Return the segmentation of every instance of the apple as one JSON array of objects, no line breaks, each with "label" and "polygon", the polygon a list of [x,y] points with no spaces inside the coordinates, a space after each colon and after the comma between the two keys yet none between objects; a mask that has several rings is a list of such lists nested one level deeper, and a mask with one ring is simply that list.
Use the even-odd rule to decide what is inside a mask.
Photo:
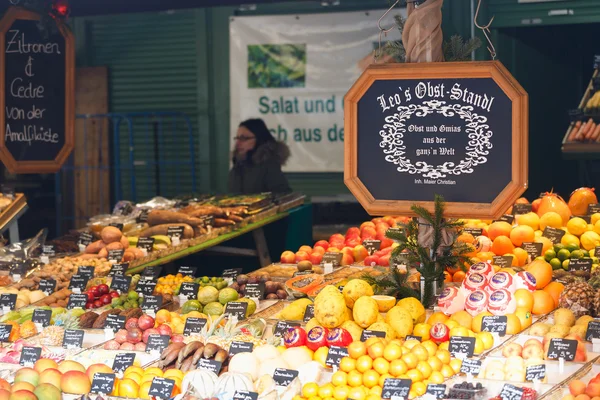
[{"label": "apple", "polygon": [[138,318],[130,318],[126,321],[125,328],[126,330],[132,328],[137,328],[139,327],[138,322]]},{"label": "apple", "polygon": [[361,235],[360,235],[363,240],[366,238],[375,238],[377,232],[375,228],[370,226],[368,226],[361,229]]},{"label": "apple", "polygon": [[541,202],[541,198],[539,198],[535,200],[531,203],[532,205],[532,212],[538,213],[537,212],[540,206]]},{"label": "apple", "polygon": [[317,247],[314,247],[313,252],[311,255],[317,253],[322,255],[323,254],[327,251],[325,248],[319,246],[315,246]]},{"label": "apple", "polygon": [[330,244],[334,242],[342,242],[346,239],[345,238],[342,234],[336,233],[337,234],[333,234],[329,239],[329,242]]},{"label": "apple", "polygon": [[309,260],[309,254],[304,251],[299,251],[295,253],[295,262],[297,263],[301,261],[308,260]]},{"label": "apple", "polygon": [[310,261],[313,265],[317,265],[321,263],[323,258],[323,253],[317,252],[315,252],[310,255]]},{"label": "apple", "polygon": [[389,216],[385,216],[383,219],[383,221],[391,227],[395,225],[396,224],[396,220],[393,217]]},{"label": "apple", "polygon": [[502,355],[507,358],[513,356],[521,356],[523,350],[522,346],[516,343],[511,343],[504,347],[502,351]]},{"label": "apple", "polygon": [[306,245],[304,245],[299,248],[299,251],[303,251],[310,255],[313,251],[313,250],[310,246]]},{"label": "apple", "polygon": [[584,393],[586,389],[586,387],[585,383],[580,380],[574,380],[569,383],[569,390],[572,396],[577,396]]},{"label": "apple", "polygon": [[375,256],[376,255],[372,255],[367,257],[364,259],[364,265],[367,266],[373,266],[378,265],[379,257]]},{"label": "apple", "polygon": [[295,255],[292,251],[285,251],[281,254],[280,258],[280,262],[284,264],[291,264],[295,263],[296,256]]},{"label": "apple", "polygon": [[148,341],[149,336],[153,334],[158,335],[160,334],[159,330],[154,328],[148,328],[150,329],[146,329],[143,333],[142,338],[143,343],[147,343]]},{"label": "apple", "polygon": [[360,228],[361,232],[365,227],[375,228],[375,223],[371,221],[366,221],[362,223],[359,228]]},{"label": "apple", "polygon": [[390,264],[390,255],[385,255],[381,257],[380,256],[377,262],[377,265],[382,266],[389,266]]},{"label": "apple", "polygon": [[380,248],[384,249],[389,248],[395,243],[392,239],[385,237],[382,240],[381,238],[381,243]]},{"label": "apple", "polygon": [[171,336],[173,332],[172,331],[171,327],[165,324],[160,324],[157,329],[161,335],[166,335]]},{"label": "apple", "polygon": [[144,331],[151,328],[155,326],[155,319],[150,316],[146,314],[141,315],[138,320],[138,325],[140,329],[144,330]]},{"label": "apple", "polygon": [[536,345],[543,349],[543,347],[542,343],[538,339],[532,338],[530,339],[529,339],[523,344],[523,348],[524,348],[531,345]]},{"label": "apple", "polygon": [[544,352],[542,347],[540,343],[539,345],[532,344],[529,345],[522,348],[522,356],[524,359],[539,358],[543,358],[544,356]]},{"label": "apple", "polygon": [[95,300],[93,304],[94,307],[97,308],[103,307],[105,304],[100,300]]},{"label": "apple", "polygon": [[449,341],[449,329],[445,324],[441,323],[435,323],[430,329],[430,337],[433,342],[439,345],[441,343]]},{"label": "apple", "polygon": [[352,255],[347,254],[343,254],[340,264],[342,266],[352,265],[354,263],[354,259]]},{"label": "apple", "polygon": [[350,227],[346,232],[346,238],[360,235],[360,229],[357,227]]},{"label": "apple", "polygon": [[101,284],[97,286],[99,294],[100,295],[108,294],[110,290],[108,285],[104,284]]},{"label": "apple", "polygon": [[341,252],[341,250],[343,247],[343,246],[339,248],[337,247],[330,247],[326,250],[328,251],[326,252],[333,253]]},{"label": "apple", "polygon": [[383,222],[383,218],[381,217],[376,217],[371,220],[375,225],[375,227],[378,223],[382,223]]},{"label": "apple", "polygon": [[342,248],[341,252],[344,254],[346,254],[353,257],[353,247],[349,247],[347,246],[343,248]]},{"label": "apple", "polygon": [[356,262],[360,262],[366,259],[369,255],[368,250],[363,245],[359,245],[353,248],[353,257]]},{"label": "apple", "polygon": [[357,236],[357,237],[347,239],[345,242],[346,246],[353,248],[363,243],[361,238]]},{"label": "apple", "polygon": [[171,337],[171,341],[174,343],[180,343],[184,341],[184,337],[180,334],[176,334]]},{"label": "apple", "polygon": [[328,242],[324,240],[320,240],[316,242],[314,246],[315,248],[317,247],[321,247],[326,250],[329,246],[329,242]]},{"label": "apple", "polygon": [[600,396],[600,383],[593,382],[595,383],[590,382],[587,387],[585,391],[585,394],[592,398],[598,396]]},{"label": "apple", "polygon": [[326,250],[328,251],[332,251],[334,247],[335,249],[336,247],[339,251],[340,250],[345,247],[345,243],[343,242],[332,242],[331,244],[330,242],[330,247]]},{"label": "apple", "polygon": [[390,227],[391,226],[384,222],[378,222],[380,223],[376,223],[375,227],[377,232],[383,231],[383,232],[387,231]]}]

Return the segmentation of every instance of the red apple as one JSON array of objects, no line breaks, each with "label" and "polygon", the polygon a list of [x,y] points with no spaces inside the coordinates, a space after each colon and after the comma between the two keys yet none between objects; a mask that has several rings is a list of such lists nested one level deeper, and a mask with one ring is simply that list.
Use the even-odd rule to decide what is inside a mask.
[{"label": "red apple", "polygon": [[385,237],[382,240],[381,238],[381,243],[380,248],[383,249],[389,248],[394,242],[392,239]]},{"label": "red apple", "polygon": [[376,217],[378,218],[374,218],[370,221],[373,222],[376,226],[379,223],[383,222],[383,218],[381,217]]},{"label": "red apple", "polygon": [[342,248],[341,252],[350,256],[353,257],[353,247],[349,247],[347,246],[343,248]]},{"label": "red apple", "polygon": [[363,245],[359,245],[353,248],[353,257],[356,262],[360,262],[366,259],[369,255],[368,251]]},{"label": "red apple", "polygon": [[142,341],[145,343],[149,342],[148,341],[149,336],[153,334],[157,335],[161,333],[157,330],[159,329],[151,328],[150,329],[146,329],[143,333],[142,337]]},{"label": "red apple", "polygon": [[323,258],[323,254],[319,252],[315,252],[310,255],[310,261],[313,265],[317,265],[321,263]]},{"label": "red apple", "polygon": [[376,229],[375,228],[370,226],[367,226],[362,229],[361,230],[361,236],[364,240],[365,237],[375,237],[377,233]]},{"label": "red apple", "polygon": [[364,259],[364,265],[367,266],[373,266],[378,265],[379,257],[375,256],[376,255],[372,255],[367,257]]},{"label": "red apple", "polygon": [[357,237],[349,238],[345,241],[345,245],[349,247],[353,248],[363,243],[360,237],[358,235]]},{"label": "red apple", "polygon": [[184,337],[180,334],[176,334],[171,337],[171,341],[175,343],[179,342],[183,342],[184,341]]},{"label": "red apple", "polygon": [[142,339],[143,334],[141,330],[138,328],[130,328],[128,329],[127,330],[127,342],[134,344],[138,343],[143,340]]},{"label": "red apple", "polygon": [[304,251],[299,251],[295,253],[295,262],[297,263],[304,260],[308,260],[310,256],[309,255],[309,254]]},{"label": "red apple", "polygon": [[139,328],[145,331],[146,330],[152,328],[155,324],[155,319],[150,316],[146,314],[143,314],[138,320],[138,324]]},{"label": "red apple", "polygon": [[341,242],[332,242],[327,250],[328,251],[332,251],[332,248],[336,248],[340,250],[344,247],[345,247],[345,243],[343,241]]},{"label": "red apple", "polygon": [[314,246],[315,248],[317,247],[321,247],[326,250],[329,246],[329,242],[328,242],[324,240],[320,240],[316,242]]},{"label": "red apple", "polygon": [[311,254],[313,250],[310,246],[306,245],[304,245],[299,248],[299,251],[303,251],[310,255]]},{"label": "red apple", "polygon": [[383,218],[383,219],[386,224],[390,226],[390,227],[395,225],[396,221],[393,216],[387,216]]},{"label": "red apple", "polygon": [[281,254],[280,261],[282,263],[287,264],[291,264],[295,263],[295,258],[296,258],[295,254],[291,251],[285,251]]},{"label": "red apple", "polygon": [[329,241],[330,245],[332,242],[342,242],[346,239],[345,238],[342,234],[338,233],[337,233],[335,234],[334,234],[330,237]]},{"label": "red apple", "polygon": [[539,198],[535,200],[531,203],[532,205],[532,212],[538,213],[537,212],[541,203],[541,198]]},{"label": "red apple", "polygon": [[172,330],[169,325],[164,324],[160,324],[157,329],[161,335],[166,335],[171,336],[172,334]]},{"label": "red apple", "polygon": [[360,228],[361,232],[364,228],[368,227],[375,228],[375,223],[371,221],[364,221],[360,226]]},{"label": "red apple", "polygon": [[340,263],[341,267],[342,266],[352,265],[354,262],[354,257],[348,254],[344,254]]},{"label": "red apple", "polygon": [[311,255],[317,253],[322,255],[323,254],[327,251],[325,248],[319,246],[315,246],[317,247],[314,247],[313,252]]}]

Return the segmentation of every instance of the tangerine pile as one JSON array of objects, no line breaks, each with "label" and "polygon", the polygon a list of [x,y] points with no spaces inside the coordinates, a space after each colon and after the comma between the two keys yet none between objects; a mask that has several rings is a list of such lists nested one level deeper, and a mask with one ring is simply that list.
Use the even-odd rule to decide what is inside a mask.
[{"label": "tangerine pile", "polygon": [[150,399],[149,390],[153,380],[156,377],[162,377],[175,381],[175,384],[171,398],[179,393],[184,375],[182,371],[175,369],[170,369],[163,372],[160,368],[154,367],[143,369],[138,366],[129,366],[124,372],[123,378],[115,381],[114,389],[111,395],[130,398]]},{"label": "tangerine pile", "polygon": [[411,379],[413,383],[409,395],[410,399],[424,395],[428,384],[440,384],[460,371],[462,361],[458,359],[453,359],[448,349],[440,349],[431,339],[421,342],[414,340],[403,341],[399,339],[389,340],[372,336],[366,342],[354,341],[348,347],[349,356],[341,358],[338,370],[333,374],[331,382],[321,386],[313,382],[303,385],[302,396],[296,396],[295,400],[338,399],[372,400],[380,399],[385,380],[389,378]]}]

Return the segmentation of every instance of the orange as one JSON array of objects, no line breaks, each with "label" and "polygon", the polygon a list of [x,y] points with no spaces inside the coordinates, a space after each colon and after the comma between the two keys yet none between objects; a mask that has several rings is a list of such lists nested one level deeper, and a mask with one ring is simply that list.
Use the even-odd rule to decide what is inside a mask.
[{"label": "orange", "polygon": [[420,323],[416,325],[415,325],[413,329],[413,335],[421,337],[421,341],[426,341],[430,339],[430,333],[431,325],[426,323]]},{"label": "orange", "polygon": [[549,284],[552,278],[552,268],[550,264],[545,261],[540,259],[536,259],[531,263],[527,266],[526,271],[532,274],[536,280],[536,289],[542,289]]},{"label": "orange", "polygon": [[119,386],[120,382],[118,377],[115,377],[113,385],[113,389],[110,395],[113,396],[120,396],[119,393]]},{"label": "orange", "polygon": [[336,387],[334,390],[334,399],[339,400],[345,400],[348,398],[349,392],[350,389],[346,386],[339,386],[341,387]]},{"label": "orange", "polygon": [[436,353],[436,357],[440,359],[444,365],[448,365],[450,363],[451,359],[451,354],[448,350],[442,349],[438,349],[438,350]]},{"label": "orange", "polygon": [[140,375],[140,378],[143,374],[144,376],[144,369],[138,366],[130,366],[124,371],[124,375],[125,377],[130,373],[134,372]]},{"label": "orange", "polygon": [[427,320],[427,323],[432,326],[436,323],[443,323],[450,318],[443,313],[439,311],[436,311],[438,312],[434,312]]},{"label": "orange", "polygon": [[307,382],[302,388],[302,396],[308,398],[318,395],[319,387],[315,382]]},{"label": "orange", "polygon": [[440,371],[444,378],[449,378],[455,375],[455,373],[451,366],[449,365],[445,365],[441,368],[443,369]]},{"label": "orange", "polygon": [[[364,388],[355,387],[357,388],[351,388],[348,394],[348,397],[353,399],[360,400],[366,400],[366,395],[365,390],[362,389]],[[314,399],[310,399],[308,400],[312,400]]]},{"label": "orange", "polygon": [[485,311],[480,313],[473,318],[471,326],[471,330],[475,333],[477,333],[481,332],[481,326],[483,318],[483,317],[488,316],[493,316],[493,314],[487,311]]},{"label": "orange", "polygon": [[336,371],[332,376],[331,381],[334,386],[343,386],[347,385],[347,373],[343,371]]},{"label": "orange", "polygon": [[380,374],[387,374],[389,373],[390,363],[385,359],[380,357],[380,358],[375,359],[373,362],[373,369],[379,373]]},{"label": "orange", "polygon": [[334,386],[330,383],[327,384],[322,386],[321,386],[318,391],[318,396],[323,399],[325,398],[332,397],[334,392]]},{"label": "orange", "polygon": [[384,385],[385,380],[389,378],[393,378],[394,377],[389,374],[381,374],[379,381],[379,386],[383,387]]},{"label": "orange", "polygon": [[391,362],[389,368],[389,373],[395,377],[397,377],[407,372],[408,368],[406,364],[403,360],[399,359],[398,359]]},{"label": "orange", "polygon": [[421,344],[421,345],[427,349],[430,358],[436,354],[438,347],[433,341],[429,340],[425,341]]},{"label": "orange", "polygon": [[371,346],[371,345],[375,343],[383,341],[382,340],[382,338],[373,336],[374,337],[371,337],[365,341],[365,344],[367,348]]},{"label": "orange", "polygon": [[531,310],[528,309],[524,307],[517,307],[514,314],[519,318],[521,325],[521,329],[523,330],[527,328],[532,325],[532,315]]},{"label": "orange", "polygon": [[371,388],[378,385],[379,377],[380,379],[380,374],[374,370],[368,370],[370,371],[366,371],[363,375],[363,385],[370,389]]},{"label": "orange", "polygon": [[490,224],[487,230],[488,236],[490,240],[494,241],[498,237],[502,236],[509,237],[512,229],[512,225],[507,222],[503,221],[497,221]]},{"label": "orange", "polygon": [[353,341],[348,347],[348,353],[351,358],[356,359],[366,354],[367,352],[367,347],[364,342],[358,341]]},{"label": "orange", "polygon": [[450,366],[454,372],[454,374],[458,374],[460,371],[462,364],[462,360],[458,359],[452,359],[449,364]]},{"label": "orange", "polygon": [[168,310],[164,309],[160,309],[162,310],[157,311],[155,320],[158,326],[159,325],[171,321],[171,314]]},{"label": "orange", "polygon": [[138,384],[139,386],[142,382],[142,376],[139,374],[135,372],[131,372],[130,374],[124,375],[124,377],[132,380]]},{"label": "orange", "polygon": [[359,357],[356,361],[356,370],[361,373],[363,373],[366,371],[371,369],[373,365],[373,360],[370,356],[366,355]]},{"label": "orange", "polygon": [[517,334],[522,331],[521,326],[521,324],[519,318],[514,314],[508,314],[506,315],[507,319],[507,325],[506,334],[512,335]]},{"label": "orange", "polygon": [[340,360],[339,369],[344,372],[348,373],[356,369],[357,367],[357,361],[350,357],[344,357]]},{"label": "orange", "polygon": [[514,245],[508,237],[504,236],[499,236],[494,239],[492,244],[491,251],[496,255],[503,255],[508,253],[512,253],[514,249]]},{"label": "orange", "polygon": [[422,382],[414,382],[416,383],[412,384],[411,389],[412,390],[415,392],[416,396],[423,396],[426,392],[426,385]]},{"label": "orange", "polygon": [[383,353],[385,349],[385,345],[381,342],[376,342],[368,347],[368,355],[373,359],[384,356],[383,355]]},{"label": "orange", "polygon": [[477,258],[481,261],[487,261],[491,263],[493,259],[493,258],[496,254],[495,253],[491,251],[486,251],[488,252],[483,252],[477,253]]},{"label": "orange", "polygon": [[423,380],[424,379],[423,375],[420,370],[416,369],[412,369],[408,371],[407,372],[406,374],[412,381],[414,385],[414,382],[419,382]]},{"label": "orange", "polygon": [[453,282],[457,282],[458,283],[462,282],[465,278],[466,275],[464,271],[457,271],[452,277]]},{"label": "orange", "polygon": [[510,239],[515,246],[520,247],[523,242],[532,242],[535,238],[535,230],[531,226],[525,225],[521,225],[514,227],[510,233]]},{"label": "orange", "polygon": [[468,243],[471,244],[475,242],[475,239],[473,235],[469,233],[465,232],[463,232],[456,238],[456,242]]},{"label": "orange", "polygon": [[538,243],[542,243],[543,245],[541,254],[545,254],[546,251],[552,249],[553,249],[553,242],[549,239],[545,237],[536,237],[534,241],[534,242]]},{"label": "orange", "polygon": [[529,290],[525,289],[519,289],[515,291],[514,295],[516,300],[517,306],[518,307],[525,308],[529,310],[530,311],[533,309],[534,301],[533,295]]},{"label": "orange", "polygon": [[370,393],[371,394],[377,396],[379,396],[378,399],[381,398],[382,391],[382,387],[378,385],[371,388]]},{"label": "orange", "polygon": [[432,367],[431,367],[427,361],[420,361],[417,366],[416,369],[420,371],[422,374],[424,379],[430,378],[429,377],[433,371]]},{"label": "orange", "polygon": [[450,320],[452,320],[456,321],[459,325],[468,329],[470,329],[472,325],[472,321],[473,319],[471,315],[466,311],[462,310],[455,313],[451,316]]},{"label": "orange", "polygon": [[528,255],[527,251],[519,247],[515,247],[513,251],[513,255],[516,257],[518,266],[522,267],[523,266],[527,263]]},{"label": "orange", "polygon": [[547,292],[543,290],[537,290],[533,292],[534,304],[531,312],[535,315],[543,315],[549,313],[555,309],[555,305],[554,298]]},{"label": "orange", "polygon": [[411,369],[415,368],[417,365],[419,360],[415,354],[414,353],[411,353],[403,355],[401,359],[405,362],[408,368]]},{"label": "orange", "polygon": [[429,353],[425,347],[420,344],[414,347],[411,351],[412,353],[416,355],[418,360],[420,361],[424,361],[428,359],[429,357]]},{"label": "orange", "polygon": [[347,376],[348,385],[351,387],[357,387],[362,385],[362,375],[359,371],[354,370],[350,372],[349,372]]},{"label": "orange", "polygon": [[149,394],[149,390],[151,385],[151,382],[145,382],[141,385],[140,386],[138,394],[138,398],[144,399],[148,399],[150,398]]},{"label": "orange", "polygon": [[558,307],[558,303],[560,295],[563,291],[564,290],[564,286],[562,283],[558,282],[551,282],[542,290],[549,293],[553,299],[555,304],[555,307]]},{"label": "orange", "polygon": [[130,379],[126,378],[120,380],[118,384],[118,391],[119,395],[123,397],[134,398],[138,398],[139,385],[134,381]]},{"label": "orange", "polygon": [[402,347],[394,343],[389,343],[385,348],[383,355],[384,358],[390,362],[399,359],[402,355]]},{"label": "orange", "polygon": [[444,272],[444,282],[452,282],[452,276],[449,272],[445,271]]},{"label": "orange", "polygon": [[428,363],[431,367],[433,371],[441,371],[443,364],[441,360],[437,357],[435,356],[431,356],[427,361]]}]

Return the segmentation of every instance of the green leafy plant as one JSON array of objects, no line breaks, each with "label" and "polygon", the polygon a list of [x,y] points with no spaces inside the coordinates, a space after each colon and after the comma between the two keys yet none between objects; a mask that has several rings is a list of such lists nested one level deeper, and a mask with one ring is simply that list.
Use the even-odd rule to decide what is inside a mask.
[{"label": "green leafy plant", "polygon": [[410,285],[407,281],[409,273],[400,271],[398,268],[390,268],[388,273],[377,277],[365,274],[359,278],[370,284],[373,288],[376,294],[393,296],[398,299],[410,297],[420,298],[419,293],[410,287]]},{"label": "green leafy plant", "polygon": [[306,44],[264,44],[262,45],[248,45],[248,88],[276,88],[305,87],[306,63]]}]

